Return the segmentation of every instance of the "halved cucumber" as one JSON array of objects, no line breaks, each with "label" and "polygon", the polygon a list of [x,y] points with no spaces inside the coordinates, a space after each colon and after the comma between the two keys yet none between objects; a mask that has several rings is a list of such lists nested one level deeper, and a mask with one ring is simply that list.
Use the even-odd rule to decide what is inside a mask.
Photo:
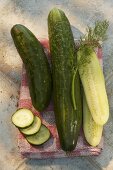
[{"label": "halved cucumber", "polygon": [[36,133],[34,135],[26,136],[27,141],[31,144],[36,145],[40,145],[44,143],[48,140],[50,136],[50,132],[48,128],[44,125],[41,125],[40,130]]},{"label": "halved cucumber", "polygon": [[26,109],[20,109],[16,111],[12,116],[12,121],[14,125],[20,128],[24,128],[29,126],[33,123],[34,119],[34,115],[33,114],[30,110]]},{"label": "halved cucumber", "polygon": [[26,128],[20,128],[20,132],[21,132],[26,135],[30,135],[34,134],[38,132],[41,126],[41,121],[39,117],[35,116],[34,119],[33,123],[28,127]]}]

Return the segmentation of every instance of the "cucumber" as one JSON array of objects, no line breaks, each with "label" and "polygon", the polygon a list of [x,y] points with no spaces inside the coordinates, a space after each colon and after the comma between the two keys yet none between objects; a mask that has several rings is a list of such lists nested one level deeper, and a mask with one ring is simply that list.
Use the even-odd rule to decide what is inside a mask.
[{"label": "cucumber", "polygon": [[88,106],[86,99],[85,94],[83,94],[83,129],[85,137],[85,138],[90,145],[93,146],[97,146],[100,142],[102,136],[103,126],[102,126],[98,124],[94,121]]},{"label": "cucumber", "polygon": [[33,114],[30,110],[26,109],[20,109],[16,111],[12,116],[12,123],[16,126],[20,128],[24,128],[29,126],[33,123],[34,119],[34,115]]},{"label": "cucumber", "polygon": [[102,126],[108,121],[109,115],[109,106],[107,94],[105,84],[104,76],[99,61],[95,52],[93,48],[88,46],[89,45],[83,45],[85,46],[81,46],[77,53],[78,68],[81,80],[86,98],[87,103],[90,111],[93,118],[96,123]]},{"label": "cucumber", "polygon": [[51,74],[49,64],[43,48],[39,41],[37,39],[29,29],[22,25],[18,24],[16,26],[15,24],[11,30],[11,33],[14,43],[21,58],[22,59],[26,69],[28,80],[29,88],[33,106],[39,111],[43,111],[48,105],[50,103],[52,87]]},{"label": "cucumber", "polygon": [[28,127],[26,128],[22,128],[18,129],[21,130],[19,131],[26,135],[30,135],[34,134],[38,132],[41,126],[41,121],[39,117],[35,116],[34,119],[33,123]]},{"label": "cucumber", "polygon": [[77,57],[74,40],[71,29],[70,24],[64,12],[58,9],[55,8],[50,11],[48,18],[48,29],[49,37],[50,49],[52,61],[53,86],[53,91],[54,107],[56,123],[62,149],[66,151],[72,151],[75,147],[77,143],[78,137],[80,131],[82,119],[82,104],[81,99],[80,84],[80,80],[78,72],[77,68],[76,70],[77,64]]},{"label": "cucumber", "polygon": [[32,135],[28,136],[26,136],[27,141],[31,144],[36,145],[40,145],[46,142],[50,137],[50,132],[48,128],[44,125],[41,125],[40,130],[36,133]]}]

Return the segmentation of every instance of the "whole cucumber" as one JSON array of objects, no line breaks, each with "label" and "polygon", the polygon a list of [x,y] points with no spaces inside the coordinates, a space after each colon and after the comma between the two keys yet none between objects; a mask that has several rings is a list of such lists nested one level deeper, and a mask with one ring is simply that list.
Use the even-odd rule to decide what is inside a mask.
[{"label": "whole cucumber", "polygon": [[80,46],[82,47],[78,50],[77,54],[78,68],[81,80],[86,98],[87,104],[94,121],[97,122],[95,123],[102,126],[108,121],[109,115],[109,107],[108,100],[105,83],[104,76],[103,72],[96,54],[93,48],[87,45],[83,46]]},{"label": "whole cucumber", "polygon": [[32,101],[33,106],[39,111],[43,111],[48,105],[50,101],[51,96],[51,92],[52,84],[50,68],[47,59],[46,55],[42,46],[40,43],[31,31],[23,25],[17,24],[16,26],[15,24],[11,30],[11,33],[14,43],[21,58],[22,59],[25,66],[28,78],[28,82],[29,86],[30,94]]},{"label": "whole cucumber", "polygon": [[50,50],[52,59],[52,63],[53,85],[53,89],[54,107],[56,123],[59,136],[62,149],[66,151],[72,151],[75,147],[77,143],[78,137],[80,131],[82,119],[82,109],[81,98],[80,85],[80,81],[78,71],[76,71],[77,63],[77,57],[74,40],[69,21],[63,11],[55,8],[50,11],[48,18],[48,28],[49,36]]}]

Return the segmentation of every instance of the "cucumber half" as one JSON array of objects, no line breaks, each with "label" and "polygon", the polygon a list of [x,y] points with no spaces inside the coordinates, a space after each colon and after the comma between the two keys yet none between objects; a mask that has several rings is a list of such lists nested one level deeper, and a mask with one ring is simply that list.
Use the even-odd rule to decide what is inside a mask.
[{"label": "cucumber half", "polygon": [[34,119],[33,123],[28,127],[26,128],[20,128],[20,132],[21,132],[26,135],[30,135],[34,134],[38,132],[41,126],[41,121],[39,117],[37,116],[35,116]]},{"label": "cucumber half", "polygon": [[12,116],[12,121],[14,125],[20,128],[25,128],[29,126],[33,123],[34,119],[34,115],[33,114],[30,110],[26,109],[20,109],[16,111]]},{"label": "cucumber half", "polygon": [[50,132],[48,128],[44,125],[41,125],[40,130],[36,133],[34,135],[26,136],[27,141],[31,144],[36,145],[40,145],[44,143],[48,140],[50,136]]}]

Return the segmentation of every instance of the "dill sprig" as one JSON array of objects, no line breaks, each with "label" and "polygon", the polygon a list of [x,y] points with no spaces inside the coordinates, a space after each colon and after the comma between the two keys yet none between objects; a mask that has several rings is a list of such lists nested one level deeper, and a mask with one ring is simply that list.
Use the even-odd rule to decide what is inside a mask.
[{"label": "dill sprig", "polygon": [[107,30],[109,26],[109,22],[106,20],[102,20],[104,21],[96,21],[95,24],[94,28],[88,26],[86,30],[87,33],[82,37],[79,39],[81,39],[81,43],[80,43],[81,45],[85,45],[85,44],[90,46],[95,47],[101,46],[101,43],[107,39]]}]

